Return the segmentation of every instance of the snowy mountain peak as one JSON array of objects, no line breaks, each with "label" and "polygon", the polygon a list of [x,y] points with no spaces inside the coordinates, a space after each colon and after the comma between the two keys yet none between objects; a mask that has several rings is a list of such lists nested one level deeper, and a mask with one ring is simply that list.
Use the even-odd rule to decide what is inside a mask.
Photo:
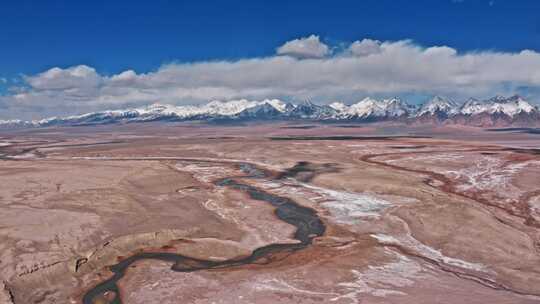
[{"label": "snowy mountain peak", "polygon": [[448,116],[458,113],[459,109],[458,105],[453,101],[447,98],[440,96],[435,96],[423,104],[421,106],[416,116],[433,115],[439,115]]},{"label": "snowy mountain peak", "polygon": [[322,105],[324,106],[317,105],[308,100],[306,100],[292,108],[291,110],[286,113],[289,117],[305,119],[315,119],[322,120],[331,119],[337,117],[338,111],[332,107],[328,105]]},{"label": "snowy mountain peak", "polygon": [[507,98],[501,95],[495,95],[495,96],[485,101],[490,102],[501,103],[506,101],[507,99]]},{"label": "snowy mountain peak", "polygon": [[400,105],[404,103],[401,99],[397,97],[392,97],[394,98],[384,99],[383,98],[383,102],[384,102],[390,105]]},{"label": "snowy mountain peak", "polygon": [[296,105],[276,99],[267,99],[260,101],[242,99],[227,101],[214,101],[201,105],[187,105],[179,106],[157,103],[142,107],[120,110],[110,110],[63,117],[51,117],[36,121],[0,120],[0,127],[30,127],[76,125],[93,125],[114,123],[156,121],[176,121],[199,120],[207,121],[218,120],[280,120],[303,119],[322,121],[338,121],[343,120],[366,121],[393,120],[405,121],[462,123],[479,125],[490,121],[494,122],[513,123],[520,121],[525,124],[540,122],[540,113],[537,107],[532,105],[519,95],[508,97],[497,96],[486,100],[469,99],[462,106],[458,106],[455,102],[445,97],[435,96],[417,109],[398,98],[378,99],[367,97],[349,106],[340,102],[335,102],[328,105],[317,105],[308,100]]},{"label": "snowy mountain peak", "polygon": [[270,105],[280,112],[283,113],[285,112],[293,106],[289,103],[286,103],[278,99],[272,99],[268,100],[265,100],[261,102]]},{"label": "snowy mountain peak", "polygon": [[339,112],[345,112],[348,108],[348,106],[341,102],[334,102],[330,104],[329,103],[329,108],[330,107]]},{"label": "snowy mountain peak", "polygon": [[249,101],[245,99],[241,99],[239,100],[223,101],[219,101],[215,100],[202,107],[202,108],[206,110],[207,114],[212,114],[225,116],[237,114],[247,109],[255,106],[260,103],[256,101]]},{"label": "snowy mountain peak", "polygon": [[487,100],[487,102],[498,103],[509,103],[521,101],[525,101],[525,99],[519,95],[516,94],[509,97],[505,97],[500,95],[497,95]]},{"label": "snowy mountain peak", "polygon": [[415,111],[414,107],[402,101],[400,98],[394,97],[394,98],[383,100],[384,108],[385,108],[386,116],[392,117],[396,117],[405,116],[410,114]]},{"label": "snowy mountain peak", "polygon": [[411,106],[405,103],[399,98],[395,98],[379,100],[367,97],[357,103],[353,104],[345,110],[349,117],[366,118],[381,118],[398,117],[408,115],[412,111]]},{"label": "snowy mountain peak", "polygon": [[470,99],[460,108],[460,113],[466,115],[475,115],[483,113],[494,114],[498,113],[501,114],[505,114],[509,116],[514,116],[520,113],[529,113],[537,111],[537,108],[518,95],[515,95],[510,97],[496,96],[487,100],[481,101],[474,99]]}]

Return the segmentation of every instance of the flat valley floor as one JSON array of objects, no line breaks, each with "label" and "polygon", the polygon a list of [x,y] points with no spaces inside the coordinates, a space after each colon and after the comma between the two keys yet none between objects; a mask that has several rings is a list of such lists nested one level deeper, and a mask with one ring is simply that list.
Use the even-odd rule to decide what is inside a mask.
[{"label": "flat valley floor", "polygon": [[270,124],[239,126],[149,123],[108,126],[38,129],[0,132],[0,303],[334,303],[338,304],[361,303],[540,303],[540,135],[521,130],[489,131],[476,128],[440,127],[434,128],[391,125],[354,125]]}]

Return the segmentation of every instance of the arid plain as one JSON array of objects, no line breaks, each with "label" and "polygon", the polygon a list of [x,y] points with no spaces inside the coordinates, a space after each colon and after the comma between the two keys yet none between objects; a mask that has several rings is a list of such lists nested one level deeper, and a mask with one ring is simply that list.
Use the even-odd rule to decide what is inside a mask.
[{"label": "arid plain", "polygon": [[112,126],[54,128],[0,132],[0,272],[1,278],[0,303],[439,303],[540,303],[540,135],[514,130],[498,132],[466,127],[440,127],[434,128],[393,125],[316,125],[264,124],[245,126],[225,126],[147,123]]}]

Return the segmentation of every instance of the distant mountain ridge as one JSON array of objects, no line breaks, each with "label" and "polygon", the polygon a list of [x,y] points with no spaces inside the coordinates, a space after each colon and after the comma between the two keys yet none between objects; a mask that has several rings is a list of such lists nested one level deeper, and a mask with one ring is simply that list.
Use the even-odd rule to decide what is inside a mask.
[{"label": "distant mountain ridge", "polygon": [[0,120],[0,126],[5,128],[92,125],[157,121],[258,121],[281,120],[305,120],[331,122],[336,121],[364,122],[395,121],[416,124],[421,123],[444,124],[459,124],[481,126],[540,125],[540,112],[538,108],[516,94],[510,97],[496,96],[486,100],[469,99],[461,105],[450,99],[436,96],[419,106],[411,105],[398,98],[382,99],[365,98],[351,105],[335,102],[328,105],[318,105],[308,101],[297,104],[290,103],[275,99],[268,99],[260,101],[251,101],[243,99],[224,102],[220,101],[213,101],[203,105],[195,106],[191,105],[179,106],[160,104],[155,104],[144,107],[121,110],[110,110],[63,117],[54,117],[32,121],[10,120]]}]

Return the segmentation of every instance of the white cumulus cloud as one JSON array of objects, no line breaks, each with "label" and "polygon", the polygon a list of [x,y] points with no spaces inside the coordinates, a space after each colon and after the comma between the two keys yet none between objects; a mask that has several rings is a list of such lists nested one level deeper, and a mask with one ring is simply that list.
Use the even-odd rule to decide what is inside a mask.
[{"label": "white cumulus cloud", "polygon": [[100,77],[94,68],[83,65],[63,69],[56,67],[34,76],[27,77],[26,80],[31,87],[38,90],[53,90],[76,89],[92,87],[97,87],[100,81]]},{"label": "white cumulus cloud", "polygon": [[368,39],[364,39],[360,41],[356,41],[351,44],[348,49],[351,54],[357,56],[365,56],[373,54],[377,54],[381,52],[381,42],[377,40]]},{"label": "white cumulus cloud", "polygon": [[322,58],[329,54],[330,51],[328,46],[322,42],[320,40],[319,36],[315,35],[311,35],[311,36],[304,38],[295,39],[287,42],[276,50],[278,55],[286,55],[298,58]]},{"label": "white cumulus cloud", "polygon": [[140,105],[156,102],[176,104],[191,104],[205,102],[216,99],[222,100],[242,98],[254,99],[279,98],[287,100],[310,99],[320,102],[340,100],[347,102],[352,102],[369,95],[441,94],[460,100],[471,96],[481,98],[496,94],[508,94],[530,92],[533,103],[540,92],[540,53],[530,50],[515,52],[481,51],[462,53],[448,46],[420,46],[409,40],[395,41],[381,41],[365,39],[354,42],[341,52],[330,55],[329,46],[323,44],[316,35],[288,42],[278,49],[278,55],[232,61],[217,61],[167,64],[155,71],[144,73],[129,70],[113,75],[103,75],[91,67],[83,65],[64,68],[53,68],[38,74],[24,77],[24,83],[13,86],[0,98],[0,119],[13,118],[35,118],[60,114],[71,114],[101,109]]}]

